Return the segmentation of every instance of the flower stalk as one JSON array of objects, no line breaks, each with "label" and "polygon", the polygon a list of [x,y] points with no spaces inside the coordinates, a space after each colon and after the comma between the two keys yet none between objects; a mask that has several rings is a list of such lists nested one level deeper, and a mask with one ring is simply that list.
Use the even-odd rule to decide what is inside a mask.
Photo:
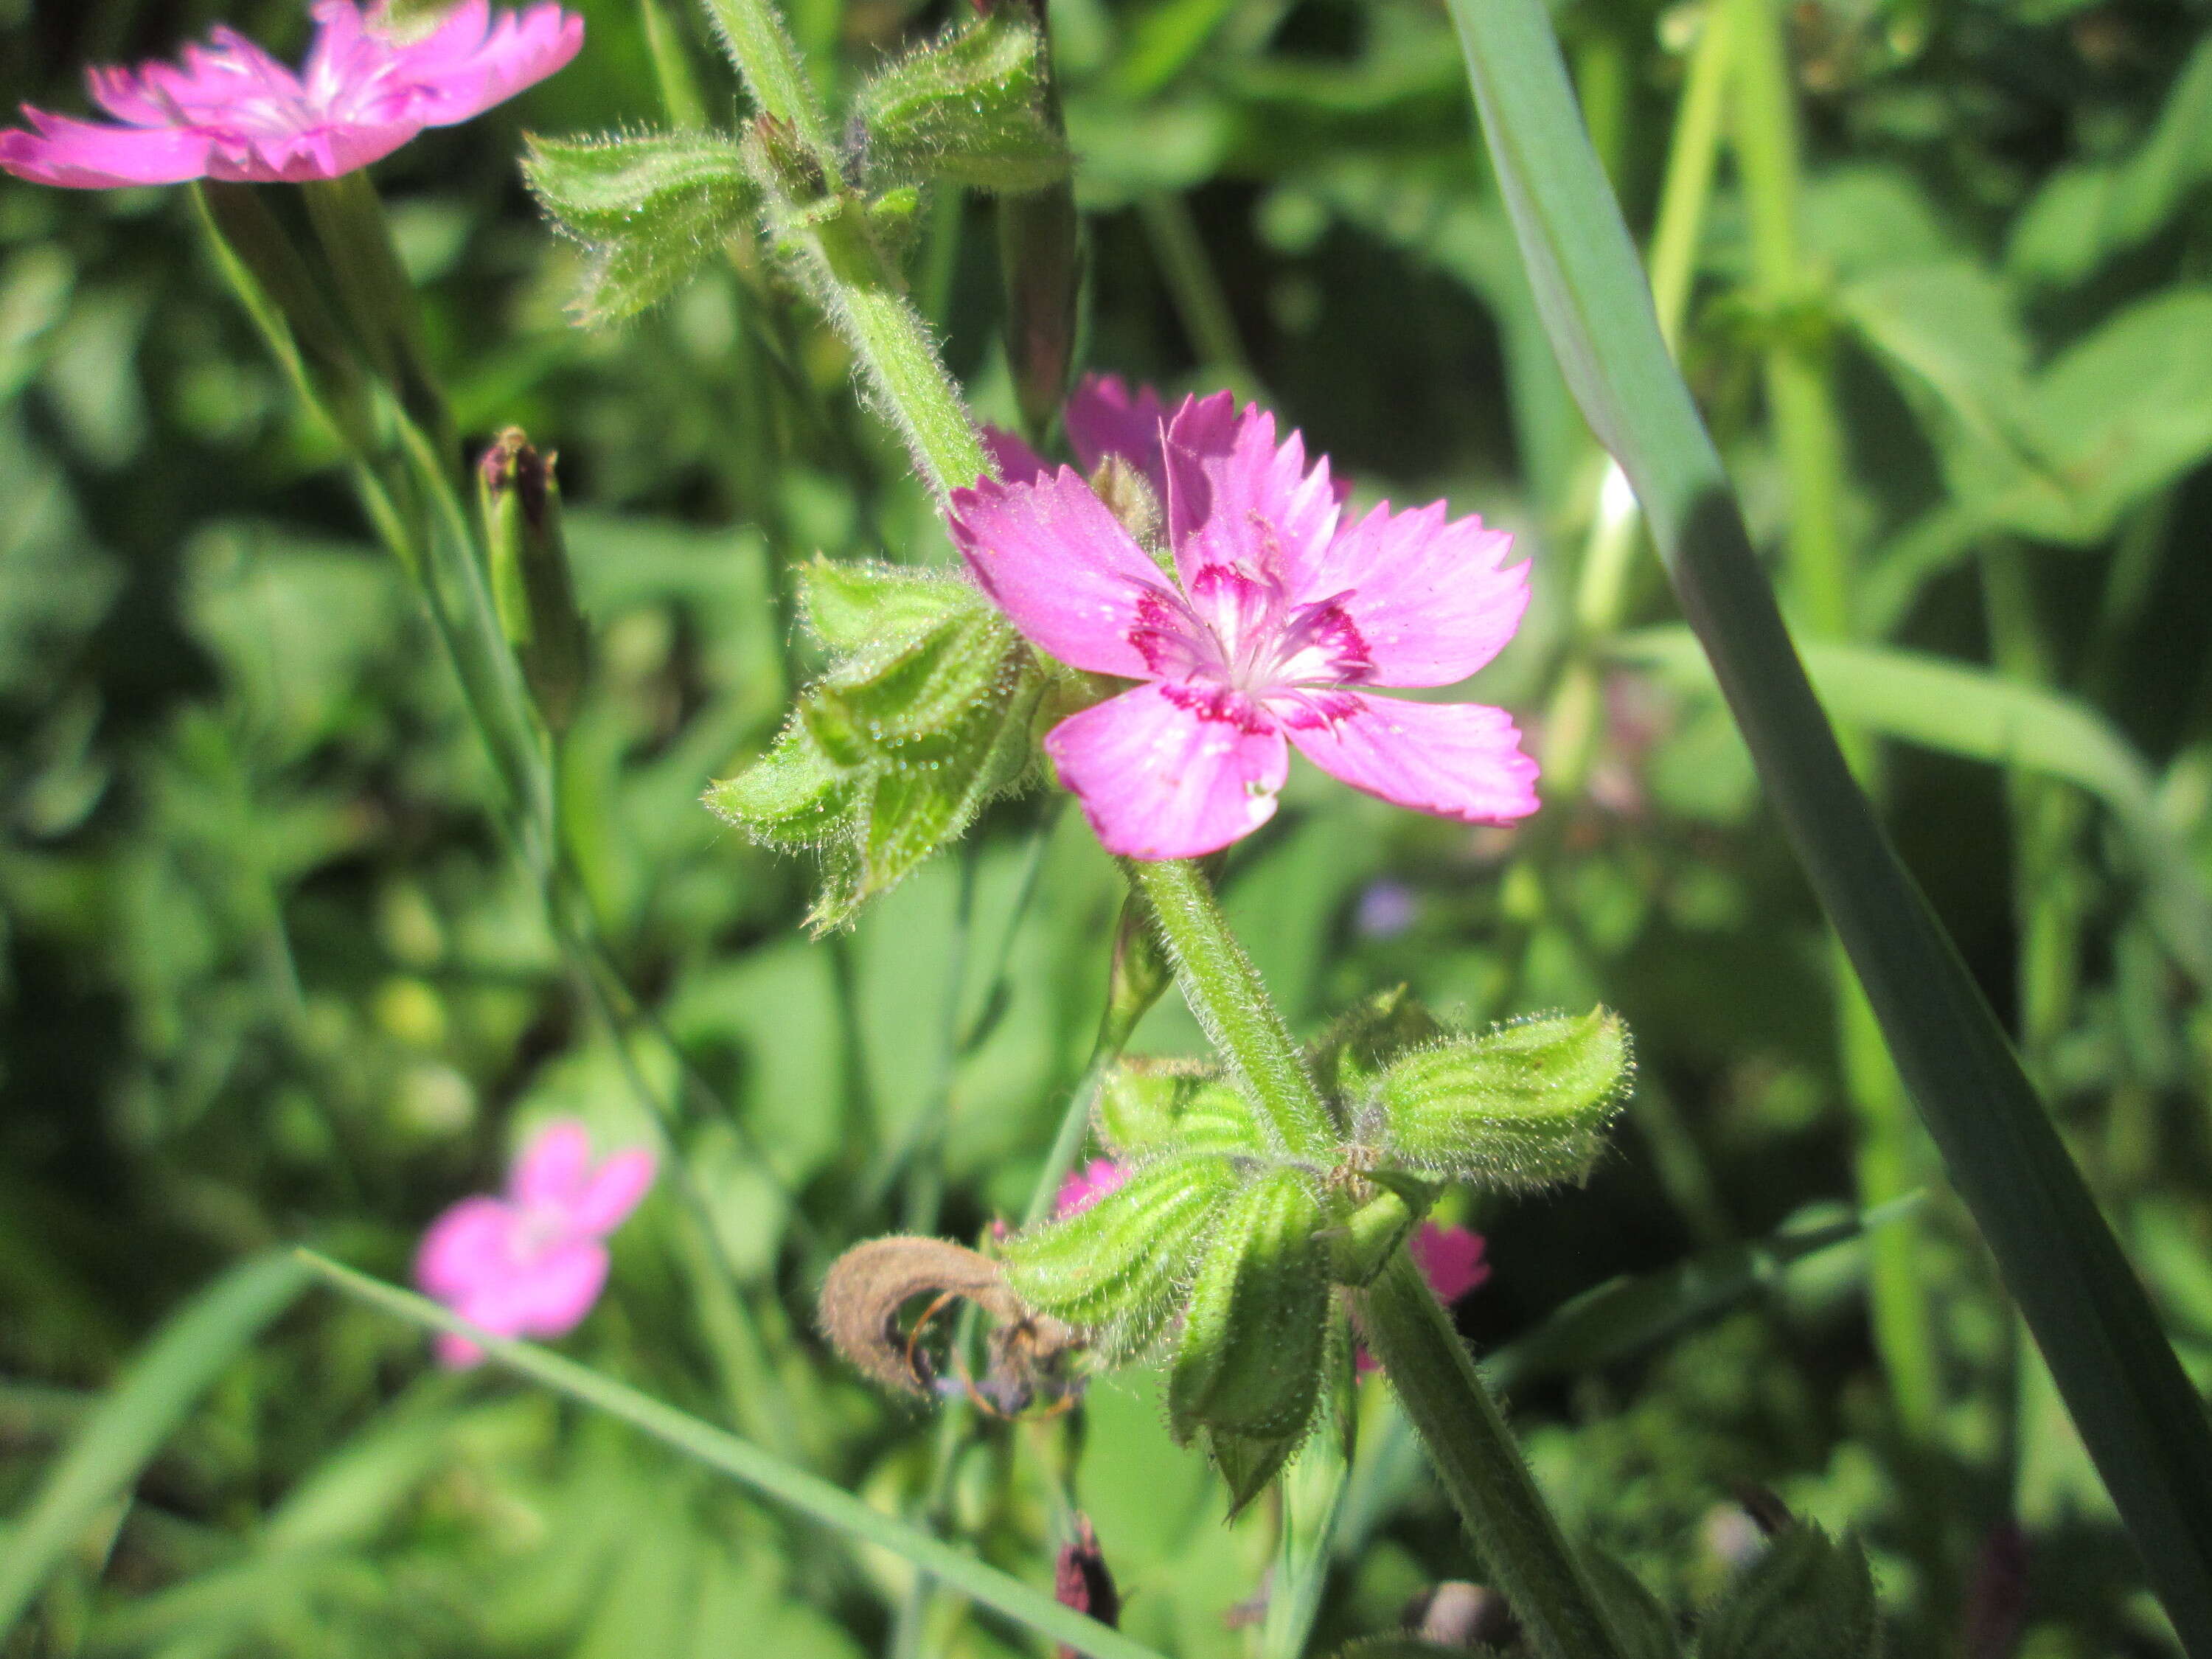
[{"label": "flower stalk", "polygon": [[1498,1408],[1438,1301],[1402,1247],[1370,1285],[1353,1294],[1355,1311],[1365,1339],[1387,1372],[1407,1415],[1426,1445],[1438,1475],[1471,1534],[1486,1570],[1506,1595],[1537,1652],[1547,1659],[1620,1659],[1624,1650],[1588,1574],[1541,1496]]},{"label": "flower stalk", "polygon": [[1211,884],[1192,860],[1121,860],[1126,878],[1148,906],[1175,965],[1177,984],[1210,1040],[1245,1082],[1285,1150],[1295,1155],[1325,1152],[1335,1139],[1329,1116],[1283,1018],[1241,944],[1232,934]]}]

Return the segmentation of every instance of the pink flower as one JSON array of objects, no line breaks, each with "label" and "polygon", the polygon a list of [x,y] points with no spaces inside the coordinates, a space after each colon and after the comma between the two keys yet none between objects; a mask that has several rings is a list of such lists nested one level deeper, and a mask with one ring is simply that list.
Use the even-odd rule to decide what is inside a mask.
[{"label": "pink flower", "polygon": [[0,131],[0,168],[35,182],[82,189],[167,184],[204,177],[224,181],[272,182],[331,179],[369,165],[429,127],[461,123],[552,74],[574,58],[583,41],[583,20],[548,0],[493,17],[486,0],[465,0],[426,36],[410,42],[385,33],[381,3],[366,18],[352,0],[314,0],[318,31],[303,70],[297,74],[229,27],[216,27],[207,46],[186,46],[179,65],[152,61],[136,70],[94,67],[87,72],[92,98],[122,125],[82,120],[23,106],[31,130]]},{"label": "pink flower", "polygon": [[[1486,1239],[1463,1228],[1424,1220],[1407,1241],[1406,1249],[1431,1290],[1448,1307],[1486,1282],[1492,1273],[1486,1258]],[[1356,1366],[1361,1376],[1380,1368],[1363,1345],[1356,1354]]]},{"label": "pink flower", "polygon": [[[573,1330],[597,1301],[610,1267],[605,1240],[638,1205],[656,1178],[656,1157],[645,1148],[622,1151],[593,1166],[587,1133],[580,1121],[562,1119],[549,1125],[521,1152],[510,1170],[507,1197],[471,1196],[446,1210],[426,1231],[416,1256],[413,1276],[423,1291],[483,1329],[501,1336],[552,1338]],[[471,1366],[483,1358],[479,1346],[450,1333],[438,1338],[438,1357],[450,1366]]]},{"label": "pink flower", "polygon": [[[1449,520],[1443,504],[1394,514],[1386,503],[1347,523],[1325,459],[1309,468],[1297,434],[1277,445],[1273,416],[1220,394],[1182,404],[1136,464],[1156,480],[1176,574],[1172,580],[1072,468],[954,492],[951,528],[974,577],[1034,645],[1072,666],[1141,684],[1054,726],[1045,747],[1109,851],[1146,860],[1200,856],[1248,834],[1273,816],[1291,744],[1341,781],[1402,805],[1472,823],[1504,823],[1534,811],[1535,769],[1509,715],[1494,708],[1380,698],[1356,688],[1449,686],[1486,663],[1513,635],[1527,602],[1526,564],[1502,568],[1511,538],[1473,518]],[[1133,442],[1149,411],[1125,394],[1095,406],[1115,417],[1111,438],[1075,401],[1067,424],[1079,457],[1097,444]]]},{"label": "pink flower", "polygon": [[1062,1182],[1055,1199],[1054,1218],[1064,1218],[1087,1209],[1125,1184],[1129,1176],[1127,1168],[1112,1158],[1095,1158],[1081,1169],[1070,1171]]}]

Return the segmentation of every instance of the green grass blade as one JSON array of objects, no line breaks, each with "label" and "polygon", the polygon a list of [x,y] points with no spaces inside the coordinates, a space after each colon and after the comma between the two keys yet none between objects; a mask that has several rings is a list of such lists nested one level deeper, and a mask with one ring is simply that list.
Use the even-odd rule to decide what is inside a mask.
[{"label": "green grass blade", "polygon": [[287,1253],[254,1257],[227,1271],[166,1323],[78,1428],[66,1449],[7,1534],[0,1556],[0,1644],[27,1609],[46,1580],[101,1509],[129,1487],[212,1382],[302,1291],[309,1279],[304,1265]]},{"label": "green grass blade", "polygon": [[1793,647],[1713,445],[1663,344],[1635,252],[1583,125],[1541,0],[1450,0],[1490,151],[1554,349],[1591,425],[1635,485],[1689,623],[1704,646],[1778,813],[1869,994],[1900,1071],[2032,1329],[2188,1652],[2212,1656],[2212,1429],[2144,1294],[2012,1052],[2004,1033],[1858,792]]},{"label": "green grass blade", "polygon": [[[1825,705],[1847,724],[1960,757],[2039,773],[2075,785],[2103,802],[2124,830],[2149,892],[2147,915],[2177,960],[2203,988],[2212,988],[2212,897],[2183,845],[2159,811],[2157,779],[2148,763],[2098,712],[2072,698],[1968,665],[1895,648],[1809,641],[1800,647],[1806,667]],[[1708,665],[1694,638],[1683,629],[1669,627],[1640,631],[1613,641],[1608,654],[1656,670],[1679,684],[1711,683]]]},{"label": "green grass blade", "polygon": [[1160,1659],[1151,1650],[983,1562],[866,1505],[861,1499],[745,1442],[601,1375],[532,1345],[505,1340],[475,1328],[433,1302],[368,1277],[304,1249],[301,1261],[345,1293],[429,1329],[458,1333],[481,1345],[495,1362],[584,1405],[603,1411],[773,1500],[848,1537],[901,1555],[945,1584],[1024,1626],[1097,1659]]}]

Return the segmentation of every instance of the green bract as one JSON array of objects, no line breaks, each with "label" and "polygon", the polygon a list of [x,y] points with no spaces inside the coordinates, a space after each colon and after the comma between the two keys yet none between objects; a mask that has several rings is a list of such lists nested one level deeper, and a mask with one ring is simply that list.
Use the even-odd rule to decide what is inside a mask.
[{"label": "green bract", "polygon": [[558,228],[589,249],[592,264],[574,305],[580,321],[597,325],[632,316],[669,295],[730,240],[748,230],[759,202],[738,146],[729,136],[708,131],[679,131],[559,141],[532,136],[524,166],[525,180]]},{"label": "green bract", "polygon": [[963,834],[988,800],[1018,784],[1032,765],[1028,721],[1043,679],[1030,651],[976,590],[954,578],[820,562],[805,573],[806,616],[836,659],[830,672],[805,694],[790,724],[760,762],[708,792],[710,807],[766,845],[822,850],[824,883],[811,919],[819,929],[842,925],[866,899],[890,889],[937,848]]},{"label": "green bract", "polygon": [[1048,83],[1041,33],[1033,21],[1008,9],[994,13],[958,33],[919,48],[887,67],[860,92],[854,110],[866,136],[865,166],[872,185],[941,181],[994,192],[1030,192],[1064,179],[1072,163],[1065,137],[1047,115]]},{"label": "green bract", "polygon": [[1392,1061],[1376,1081],[1373,1103],[1386,1155],[1413,1168],[1511,1190],[1583,1178],[1602,1150],[1605,1130],[1624,1097],[1631,1071],[1629,1042],[1624,1023],[1602,1008],[1585,1015],[1543,1017],[1410,1052]]}]

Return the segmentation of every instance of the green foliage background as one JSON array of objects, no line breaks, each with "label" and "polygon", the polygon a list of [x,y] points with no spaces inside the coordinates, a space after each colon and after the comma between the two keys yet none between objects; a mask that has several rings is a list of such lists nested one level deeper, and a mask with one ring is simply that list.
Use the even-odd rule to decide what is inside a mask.
[{"label": "green foliage background", "polygon": [[[1452,502],[1512,526],[1534,558],[1538,602],[1520,640],[1474,688],[1529,715],[1572,665],[1604,664],[1604,737],[1585,782],[1513,836],[1415,818],[1296,774],[1282,813],[1227,877],[1231,911],[1294,1022],[1407,981],[1468,1023],[1603,1000],[1638,1033],[1640,1083],[1615,1152],[1586,1188],[1466,1218],[1488,1235],[1497,1271],[1462,1310],[1488,1347],[1542,1333],[1553,1357],[1514,1375],[1517,1427],[1568,1516],[1686,1610],[1715,1593],[1743,1545],[1746,1486],[1873,1549],[1893,1641],[1906,1653],[1955,1652],[1978,1564],[2010,1523],[2029,1560],[2025,1650],[2043,1656],[2168,1650],[2141,1577],[1970,1226],[1836,991],[1832,953],[1709,688],[1656,635],[1577,639],[1571,600],[1601,460],[1551,363],[1495,193],[1447,18],[1423,0],[1053,0],[1052,24],[1088,221],[1090,362],[1177,389],[1231,384],[1274,405],[1369,495]],[[19,1528],[61,1448],[159,1322],[243,1255],[309,1239],[400,1278],[415,1236],[532,1125],[578,1112],[608,1141],[643,1137],[625,1074],[487,822],[492,789],[434,640],[398,572],[368,544],[325,439],[297,416],[197,246],[180,192],[60,193],[0,180],[0,1528]],[[744,252],[625,328],[585,333],[562,309],[583,256],[531,210],[515,158],[524,125],[550,134],[661,119],[660,91],[632,0],[584,0],[590,43],[574,67],[490,118],[427,137],[379,169],[464,428],[518,423],[558,450],[597,677],[563,775],[563,828],[631,981],[775,1166],[751,1160],[721,1109],[695,1105],[684,1131],[750,1323],[732,1328],[664,1193],[619,1237],[614,1285],[569,1346],[640,1386],[1043,1580],[1054,1518],[1045,1472],[1080,1454],[1078,1487],[1128,1600],[1126,1627],[1164,1653],[1236,1655],[1255,1638],[1223,1617],[1258,1588],[1270,1536],[1266,1507],[1221,1525],[1221,1498],[1142,1377],[1097,1389],[1079,1420],[989,1429],[933,1492],[934,1431],[863,1389],[813,1339],[807,1310],[821,1250],[898,1227],[968,1237],[1018,1211],[1086,1057],[1119,885],[1077,817],[1036,795],[995,810],[848,933],[811,942],[800,930],[812,872],[744,844],[697,803],[773,737],[790,692],[816,665],[791,623],[789,571],[817,553],[936,564],[949,556],[903,459],[805,305]],[[1761,368],[1777,352],[1814,378],[1838,414],[1854,653],[1821,686],[1864,744],[1892,830],[1985,987],[2007,1015],[2130,1254],[2201,1377],[2212,1366],[2212,33],[2202,4],[1808,0],[1789,15],[1805,159],[1799,272],[1780,289],[1755,274],[1752,205],[1723,167],[1680,351],[1747,501],[1780,555],[1803,477],[1774,440]],[[1027,1640],[945,1596],[912,1604],[906,1574],[711,1483],[627,1431],[492,1378],[431,1372],[416,1337],[378,1315],[307,1296],[264,1334],[206,1328],[204,1392],[153,1401],[167,1412],[126,1500],[102,1504],[9,1653],[999,1655]],[[1481,1576],[1370,1386],[1366,1449],[1314,1650],[1393,1625],[1407,1597],[1439,1578]],[[1575,0],[1557,15],[1600,151],[1640,233],[1654,210],[1697,11]],[[76,111],[75,65],[161,52],[216,20],[217,7],[0,0],[0,88]],[[914,256],[916,295],[983,412],[1011,422],[988,208],[944,195]],[[819,72],[851,79],[946,20],[888,0],[801,0],[794,31]],[[1926,1200],[1882,1231],[1779,1264],[1735,1248],[1926,1184]],[[1877,1340],[1868,1313],[1870,1249],[1901,1261],[1918,1320]],[[1655,1276],[1579,1346],[1559,1310],[1620,1274]],[[711,112],[738,98],[696,18],[669,7]],[[222,9],[281,51],[304,33],[291,0]],[[1673,621],[1645,559],[1626,618],[1638,631]],[[1194,1052],[1194,1027],[1164,1006],[1139,1050]],[[1975,673],[1934,682],[1897,651],[1937,653]],[[669,1052],[648,1036],[635,1060],[664,1089]]]}]

